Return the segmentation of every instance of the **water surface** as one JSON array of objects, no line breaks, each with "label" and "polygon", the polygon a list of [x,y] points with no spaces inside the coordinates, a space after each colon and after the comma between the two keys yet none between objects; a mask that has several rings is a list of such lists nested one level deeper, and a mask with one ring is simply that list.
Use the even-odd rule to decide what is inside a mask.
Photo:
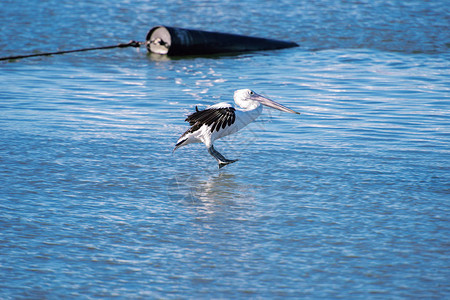
[{"label": "water surface", "polygon": [[[290,40],[300,43],[299,48],[216,57],[193,57],[178,59],[147,55],[145,49],[116,49],[0,63],[0,199],[0,297],[5,298],[237,298],[449,298],[449,223],[450,165],[448,11],[444,2],[330,1],[224,2],[136,2],[30,1],[20,4],[7,0],[3,5],[1,56],[103,45],[142,39],[150,28],[158,24],[223,31]],[[229,158],[240,160],[220,170],[203,145],[194,145],[172,152],[175,141],[187,128],[184,117],[198,107],[231,100],[234,89],[250,88],[302,113],[298,116],[269,110],[241,132],[216,143],[216,148]]]}]

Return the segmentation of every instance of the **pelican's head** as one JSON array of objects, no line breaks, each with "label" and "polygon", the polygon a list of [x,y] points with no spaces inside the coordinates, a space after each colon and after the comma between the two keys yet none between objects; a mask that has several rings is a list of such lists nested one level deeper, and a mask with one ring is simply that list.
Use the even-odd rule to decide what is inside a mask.
[{"label": "pelican's head", "polygon": [[300,114],[300,113],[286,107],[274,101],[260,95],[249,89],[242,89],[234,91],[234,99],[237,104],[242,107],[246,109],[256,108],[259,103],[266,106],[285,112],[291,113]]}]

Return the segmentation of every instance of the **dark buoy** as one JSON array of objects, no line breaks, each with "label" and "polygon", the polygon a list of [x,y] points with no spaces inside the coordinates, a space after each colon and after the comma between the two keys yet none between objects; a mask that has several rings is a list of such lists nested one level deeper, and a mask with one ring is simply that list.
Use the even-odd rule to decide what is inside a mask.
[{"label": "dark buoy", "polygon": [[232,34],[204,31],[162,26],[158,26],[151,29],[148,33],[146,39],[146,46],[149,52],[160,54],[165,54],[173,56],[214,54],[266,50],[272,50],[293,47],[297,47],[298,44],[291,42]]}]

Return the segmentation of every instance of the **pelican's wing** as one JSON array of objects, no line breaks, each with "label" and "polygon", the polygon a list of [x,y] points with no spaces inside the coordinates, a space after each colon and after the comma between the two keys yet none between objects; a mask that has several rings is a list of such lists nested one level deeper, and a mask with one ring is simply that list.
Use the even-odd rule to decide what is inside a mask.
[{"label": "pelican's wing", "polygon": [[227,125],[229,126],[235,122],[235,110],[230,104],[224,103],[220,103],[209,107],[204,110],[199,110],[196,106],[196,111],[187,117],[185,121],[189,122],[190,126],[192,126],[191,130],[194,131],[199,128],[203,125],[211,126],[211,132],[215,131],[213,130],[219,131],[220,128],[224,129]]}]

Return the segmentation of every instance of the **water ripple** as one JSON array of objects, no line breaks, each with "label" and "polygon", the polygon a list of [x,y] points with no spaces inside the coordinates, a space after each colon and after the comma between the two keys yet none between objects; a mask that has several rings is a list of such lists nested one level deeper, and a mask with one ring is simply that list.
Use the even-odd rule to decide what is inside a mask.
[{"label": "water ripple", "polygon": [[[274,3],[197,2],[186,6],[177,1],[159,2],[137,1],[78,3],[63,1],[30,1],[18,6],[15,0],[2,3],[4,30],[0,43],[4,55],[12,55],[21,50],[33,52],[102,44],[142,37],[151,26],[162,23],[299,41],[301,48],[219,57],[162,58],[146,54],[144,49],[120,49],[0,63],[0,178],[0,298],[180,298],[245,298],[412,298],[448,297],[448,212],[450,144],[448,30],[442,30],[448,24],[442,1],[383,2],[285,1]],[[263,115],[241,132],[217,142],[216,147],[228,157],[240,160],[220,170],[203,145],[194,145],[172,152],[175,141],[188,127],[183,118],[197,107],[224,101],[231,102],[234,89],[250,88],[303,113],[299,117],[265,108]]]}]

